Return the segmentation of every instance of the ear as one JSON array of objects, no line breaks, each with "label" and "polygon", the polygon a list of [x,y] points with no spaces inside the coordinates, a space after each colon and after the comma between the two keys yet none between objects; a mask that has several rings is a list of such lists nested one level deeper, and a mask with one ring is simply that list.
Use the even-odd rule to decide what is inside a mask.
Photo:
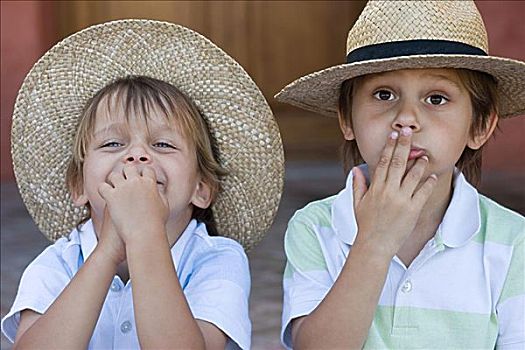
[{"label": "ear", "polygon": [[210,185],[201,178],[198,182],[192,197],[191,203],[197,207],[204,209],[208,208],[210,206],[212,199],[212,190]]},{"label": "ear", "polygon": [[482,147],[493,133],[497,125],[499,118],[497,114],[492,113],[489,117],[487,124],[483,131],[480,132],[476,135],[470,137],[466,145],[471,149],[476,150]]},{"label": "ear", "polygon": [[355,136],[352,127],[348,121],[347,121],[339,114],[338,118],[339,122],[340,128],[343,134],[345,140],[350,141],[355,139]]},{"label": "ear", "polygon": [[87,204],[88,202],[88,197],[83,193],[79,194],[77,190],[73,190],[71,193],[72,201],[73,199],[73,204],[77,207],[81,207]]}]

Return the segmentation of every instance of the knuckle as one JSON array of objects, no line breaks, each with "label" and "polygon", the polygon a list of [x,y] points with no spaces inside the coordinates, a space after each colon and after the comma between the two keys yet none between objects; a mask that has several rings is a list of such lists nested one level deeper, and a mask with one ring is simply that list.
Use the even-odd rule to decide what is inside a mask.
[{"label": "knuckle", "polygon": [[387,140],[386,144],[384,148],[384,150],[391,150],[395,147],[397,140],[398,139],[393,139],[389,137]]},{"label": "knuckle", "polygon": [[421,178],[423,174],[423,170],[414,168],[409,172],[408,173],[406,176],[407,177],[409,181],[419,181]]},{"label": "knuckle", "polygon": [[421,187],[420,191],[423,195],[428,196],[432,193],[434,186],[434,181],[428,181]]},{"label": "knuckle", "polygon": [[377,165],[379,167],[387,167],[389,163],[390,160],[388,156],[383,154],[380,158]]},{"label": "knuckle", "polygon": [[402,199],[397,192],[393,190],[388,188],[384,188],[386,189],[380,194],[381,201],[387,205],[391,204],[394,205],[398,205],[401,201],[402,203]]},{"label": "knuckle", "polygon": [[399,156],[394,156],[391,161],[391,166],[394,168],[400,168],[404,167],[405,163],[403,159]]},{"label": "knuckle", "polygon": [[414,216],[418,214],[420,210],[420,205],[416,204],[416,205],[407,206],[407,211],[409,216]]},{"label": "knuckle", "polygon": [[427,191],[429,192],[429,194],[433,191],[436,184],[436,181],[434,180],[432,180],[427,182],[427,186],[425,186]]}]

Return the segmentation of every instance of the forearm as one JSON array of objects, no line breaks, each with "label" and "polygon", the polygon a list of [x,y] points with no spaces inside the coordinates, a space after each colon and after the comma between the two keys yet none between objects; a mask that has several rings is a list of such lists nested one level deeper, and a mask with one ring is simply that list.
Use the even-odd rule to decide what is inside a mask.
[{"label": "forearm", "polygon": [[127,244],[127,250],[128,264],[133,285],[133,297],[135,317],[137,332],[141,348],[147,349],[158,348],[170,348],[203,349],[205,345],[204,339],[199,327],[190,310],[177,277],[166,237],[159,235],[154,238],[150,236],[148,240]]},{"label": "forearm", "polygon": [[376,252],[373,248],[369,248],[366,244],[362,245],[356,244],[352,249],[346,262],[338,278],[325,298],[311,314],[304,318],[302,323],[293,335],[294,349],[301,349],[310,348],[314,349],[325,348],[362,348],[368,334],[389,267],[390,258]]},{"label": "forearm", "polygon": [[111,281],[116,271],[116,266],[95,250],[70,282],[45,313],[36,320],[27,330],[17,337],[14,349],[32,348],[67,349],[87,348],[97,321]]}]

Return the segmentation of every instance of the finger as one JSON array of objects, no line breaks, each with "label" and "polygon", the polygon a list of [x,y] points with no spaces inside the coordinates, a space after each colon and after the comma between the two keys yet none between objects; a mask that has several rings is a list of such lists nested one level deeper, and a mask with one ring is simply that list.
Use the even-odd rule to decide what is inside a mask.
[{"label": "finger", "polygon": [[140,176],[139,171],[136,165],[135,165],[128,164],[124,166],[122,171],[125,178],[126,179],[128,179]]},{"label": "finger", "polygon": [[106,204],[104,208],[104,214],[103,227],[105,227],[106,231],[109,230],[114,230],[116,233],[116,227],[115,229],[114,223],[112,219],[111,212],[109,206]]},{"label": "finger", "polygon": [[381,183],[386,181],[388,170],[393,152],[395,148],[399,134],[397,131],[393,131],[393,132],[389,134],[386,144],[383,150],[373,175],[372,183]]},{"label": "finger", "polygon": [[154,170],[151,166],[147,166],[143,168],[142,172],[142,176],[145,177],[151,178],[155,182],[157,181],[156,174]]},{"label": "finger", "polygon": [[113,189],[113,188],[110,184],[103,182],[98,188],[98,192],[103,199],[107,201],[108,196]]},{"label": "finger", "polygon": [[416,188],[421,181],[428,164],[428,158],[426,155],[417,159],[415,163],[405,176],[401,185],[401,190],[408,193],[412,196]]},{"label": "finger", "polygon": [[366,179],[362,171],[362,170],[357,167],[352,168],[353,179],[353,183],[352,187],[353,187],[354,208],[356,208],[365,194],[367,190]]},{"label": "finger", "polygon": [[109,209],[107,203],[104,207],[104,214],[103,227],[107,228],[112,222],[111,221],[111,217]]},{"label": "finger", "polygon": [[403,127],[400,131],[398,141],[395,148],[390,161],[390,165],[388,168],[387,182],[400,186],[403,177],[405,173],[409,154],[411,145],[412,132],[411,128],[407,127]]},{"label": "finger", "polygon": [[107,205],[105,205],[104,208],[104,221],[102,222],[109,222],[111,219],[110,212]]},{"label": "finger", "polygon": [[124,178],[122,174],[116,172],[112,172],[107,176],[106,181],[107,183],[113,187],[115,187],[117,186],[124,181]]},{"label": "finger", "polygon": [[431,174],[426,180],[423,184],[414,194],[412,198],[413,198],[415,205],[421,207],[425,204],[432,193],[437,183],[437,177],[435,174]]}]

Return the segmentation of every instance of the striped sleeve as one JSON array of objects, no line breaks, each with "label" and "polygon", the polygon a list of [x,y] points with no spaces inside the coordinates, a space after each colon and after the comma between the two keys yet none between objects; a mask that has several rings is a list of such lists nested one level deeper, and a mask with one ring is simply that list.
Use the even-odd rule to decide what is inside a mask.
[{"label": "striped sleeve", "polygon": [[286,348],[292,348],[291,335],[291,323],[293,319],[310,314],[324,298],[330,289],[333,283],[329,274],[324,256],[316,234],[316,216],[308,207],[296,213],[289,223],[285,238],[284,246],[287,259],[283,281],[284,297],[281,334],[281,341]]},{"label": "striped sleeve", "polygon": [[525,236],[521,235],[520,240],[514,245],[510,265],[496,309],[499,327],[499,332],[496,347],[498,349],[525,349],[525,258]]}]

